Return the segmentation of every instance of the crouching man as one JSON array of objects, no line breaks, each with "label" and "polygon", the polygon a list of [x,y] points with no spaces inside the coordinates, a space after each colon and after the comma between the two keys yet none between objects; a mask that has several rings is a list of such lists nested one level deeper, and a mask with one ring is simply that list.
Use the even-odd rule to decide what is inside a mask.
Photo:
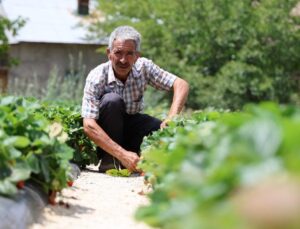
[{"label": "crouching man", "polygon": [[[116,28],[111,34],[109,40],[109,46],[107,49],[108,62],[101,64],[91,71],[87,77],[84,92],[82,104],[82,113],[84,129],[87,136],[98,146],[97,153],[101,160],[99,171],[104,172],[109,169],[124,167],[134,172],[139,161],[140,146],[144,137],[150,134],[154,131],[165,127],[170,119],[181,112],[187,98],[189,89],[188,83],[184,80],[160,68],[150,60],[140,56],[141,35],[133,27],[127,26],[122,26]],[[162,121],[146,114],[141,113],[143,109],[143,96],[147,86],[148,85],[161,90],[173,90],[173,100],[167,118]]]}]

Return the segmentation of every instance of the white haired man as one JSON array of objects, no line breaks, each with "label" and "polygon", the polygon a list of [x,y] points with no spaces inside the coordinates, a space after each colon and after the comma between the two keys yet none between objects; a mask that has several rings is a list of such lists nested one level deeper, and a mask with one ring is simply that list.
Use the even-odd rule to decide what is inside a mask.
[{"label": "white haired man", "polygon": [[[90,72],[86,80],[82,104],[82,113],[84,130],[87,136],[98,146],[97,152],[101,160],[99,171],[104,172],[108,169],[116,167],[124,167],[132,171],[137,171],[137,164],[139,160],[140,146],[144,137],[150,134],[154,131],[165,127],[170,119],[181,112],[187,98],[189,89],[188,83],[182,79],[162,69],[156,65],[150,60],[140,56],[140,51],[141,35],[133,27],[127,26],[119,26],[111,33],[107,50],[107,54],[109,61],[98,66]],[[143,109],[143,95],[147,85],[150,85],[158,89],[170,91],[169,90],[173,89],[173,100],[167,118],[161,121],[146,114],[141,113]]]}]

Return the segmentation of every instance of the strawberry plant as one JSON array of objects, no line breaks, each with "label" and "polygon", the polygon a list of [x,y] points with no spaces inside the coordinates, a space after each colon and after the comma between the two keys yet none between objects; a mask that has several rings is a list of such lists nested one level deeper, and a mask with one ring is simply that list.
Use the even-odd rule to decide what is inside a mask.
[{"label": "strawberry plant", "polygon": [[67,186],[68,174],[70,169],[69,162],[73,155],[73,150],[64,143],[66,136],[59,124],[53,126],[43,115],[38,112],[41,108],[40,104],[34,100],[12,97],[2,97],[0,100],[0,195],[14,195],[17,191],[17,186],[20,188],[23,181],[29,180],[38,184],[47,192],[50,190],[58,191]]},{"label": "strawberry plant", "polygon": [[[164,228],[275,228],[297,228],[299,223],[293,209],[298,209],[300,203],[296,201],[287,204],[283,201],[275,208],[270,207],[267,214],[260,213],[259,218],[255,213],[258,209],[250,211],[253,205],[258,206],[263,200],[263,196],[260,185],[269,180],[273,181],[266,187],[276,187],[280,190],[280,185],[272,185],[280,183],[287,184],[286,193],[287,198],[298,199],[299,195],[297,191],[300,186],[300,143],[298,139],[300,132],[300,109],[296,107],[282,106],[272,103],[263,103],[259,105],[248,105],[242,112],[230,113],[214,116],[214,120],[206,120],[200,112],[190,120],[185,120],[183,126],[174,125],[156,133],[152,136],[153,144],[146,145],[142,153],[143,159],[139,167],[145,171],[149,181],[154,184],[154,190],[150,195],[151,205],[140,208],[137,212],[137,218],[143,220],[152,226]],[[240,193],[244,194],[244,190],[256,190],[255,198],[246,192],[246,197],[239,199]],[[271,192],[271,188],[265,188],[265,192]],[[276,202],[278,198],[271,202]]]},{"label": "strawberry plant", "polygon": [[67,104],[61,103],[63,104],[51,104],[44,102],[40,111],[46,118],[52,122],[57,122],[62,123],[64,131],[68,134],[68,138],[66,142],[70,147],[74,149],[74,155],[71,161],[83,168],[87,165],[92,164],[98,165],[99,160],[96,153],[96,147],[86,136],[83,131],[83,120],[80,114],[80,106],[71,106]]}]

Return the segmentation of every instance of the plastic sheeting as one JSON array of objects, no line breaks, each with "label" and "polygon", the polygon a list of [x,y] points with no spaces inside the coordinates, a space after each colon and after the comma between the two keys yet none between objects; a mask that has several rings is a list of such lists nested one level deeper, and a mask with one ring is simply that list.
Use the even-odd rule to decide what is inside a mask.
[{"label": "plastic sheeting", "polygon": [[30,185],[26,185],[23,190],[20,191],[14,198],[10,198],[0,197],[0,229],[25,229],[38,218],[41,211],[47,204],[47,195],[41,192],[37,187]]},{"label": "plastic sheeting", "polygon": [[[4,197],[0,197],[0,229],[26,229],[33,223],[37,220],[41,213],[43,208],[47,205],[48,201],[48,195],[41,190],[36,184],[26,183],[24,189],[20,190],[18,194],[12,198]],[[77,179],[80,174],[80,170],[78,166],[74,164],[71,164],[71,171],[69,175],[73,180]]]}]

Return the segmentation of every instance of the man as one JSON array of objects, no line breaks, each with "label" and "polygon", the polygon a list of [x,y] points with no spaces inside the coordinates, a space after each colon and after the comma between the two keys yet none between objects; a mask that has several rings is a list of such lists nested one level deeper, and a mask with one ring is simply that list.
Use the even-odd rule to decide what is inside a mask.
[{"label": "man", "polygon": [[[97,151],[101,161],[99,168],[99,172],[104,172],[108,169],[116,167],[124,167],[132,171],[137,171],[136,167],[139,160],[139,152],[143,137],[148,135],[154,131],[165,127],[170,119],[181,112],[187,97],[189,88],[187,82],[176,76],[161,69],[150,60],[140,57],[140,49],[141,35],[133,28],[129,26],[122,26],[117,28],[111,33],[107,50],[107,54],[109,61],[100,65],[91,71],[86,80],[82,105],[82,113],[84,130],[87,136],[99,147]],[[163,122],[157,119],[148,115],[140,113],[143,108],[143,94],[148,84],[158,89],[167,90],[173,89],[173,100],[167,117]]]}]

